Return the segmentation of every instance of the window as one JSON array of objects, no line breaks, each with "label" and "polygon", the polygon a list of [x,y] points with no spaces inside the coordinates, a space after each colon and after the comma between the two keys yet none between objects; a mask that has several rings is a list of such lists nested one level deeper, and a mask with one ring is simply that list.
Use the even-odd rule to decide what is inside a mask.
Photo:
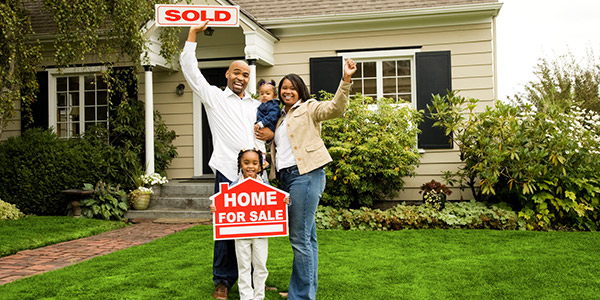
[{"label": "window", "polygon": [[50,126],[53,126],[58,136],[66,138],[82,134],[92,126],[99,125],[108,128],[108,87],[101,73],[97,72],[93,73],[65,74],[69,71],[65,71],[61,74],[49,71],[49,105],[50,116],[49,120]]},{"label": "window", "polygon": [[379,99],[383,97],[393,99],[399,103],[407,102],[414,106],[415,92],[415,73],[414,54],[419,49],[409,49],[407,50],[394,50],[359,52],[340,52],[344,59],[351,58],[357,63],[357,71],[353,76],[354,85],[353,92],[358,92],[364,95]]}]

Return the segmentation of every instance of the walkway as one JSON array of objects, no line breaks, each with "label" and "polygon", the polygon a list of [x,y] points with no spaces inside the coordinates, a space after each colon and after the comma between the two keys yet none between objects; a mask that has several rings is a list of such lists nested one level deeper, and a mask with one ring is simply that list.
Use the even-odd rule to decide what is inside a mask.
[{"label": "walkway", "polygon": [[158,219],[153,221],[147,220],[137,220],[137,224],[93,236],[52,245],[36,249],[21,251],[13,255],[0,258],[0,285],[12,282],[19,279],[58,269],[96,257],[134,246],[144,244],[173,233],[189,228],[198,224],[213,224],[208,220],[199,219],[191,220],[172,220]]}]

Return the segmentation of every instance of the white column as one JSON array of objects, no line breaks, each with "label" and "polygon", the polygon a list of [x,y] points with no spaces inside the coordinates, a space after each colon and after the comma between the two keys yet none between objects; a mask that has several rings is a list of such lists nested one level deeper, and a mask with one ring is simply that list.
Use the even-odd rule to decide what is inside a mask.
[{"label": "white column", "polygon": [[250,77],[248,85],[248,89],[247,89],[250,94],[255,94],[257,91],[256,87],[257,83],[256,76],[256,59],[248,59],[248,64],[250,68]]},{"label": "white column", "polygon": [[155,169],[154,160],[154,136],[153,113],[153,83],[152,70],[153,66],[149,65],[144,65],[145,73],[145,154],[146,174],[154,173]]}]

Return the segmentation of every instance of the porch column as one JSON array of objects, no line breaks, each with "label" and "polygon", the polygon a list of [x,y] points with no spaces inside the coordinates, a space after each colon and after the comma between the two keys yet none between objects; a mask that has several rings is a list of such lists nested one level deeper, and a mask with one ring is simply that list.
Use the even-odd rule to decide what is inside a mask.
[{"label": "porch column", "polygon": [[250,67],[250,77],[248,85],[249,86],[248,91],[251,94],[256,94],[257,90],[256,69],[256,63],[257,59],[247,59],[249,67]]},{"label": "porch column", "polygon": [[144,65],[145,73],[145,141],[145,155],[146,174],[148,175],[155,172],[154,157],[154,136],[153,113],[153,81],[152,72],[153,66],[149,65]]}]

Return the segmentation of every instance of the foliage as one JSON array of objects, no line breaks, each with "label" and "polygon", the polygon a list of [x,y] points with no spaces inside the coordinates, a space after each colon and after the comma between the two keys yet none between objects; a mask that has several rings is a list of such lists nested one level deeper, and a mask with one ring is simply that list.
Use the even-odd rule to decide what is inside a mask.
[{"label": "foliage", "polygon": [[484,203],[471,201],[470,202],[448,203],[443,210],[424,205],[419,206],[402,204],[384,211],[377,209],[372,209],[364,207],[359,209],[338,209],[331,207],[319,206],[316,215],[317,228],[322,229],[367,230],[380,231],[410,229],[445,229],[449,228],[458,229],[488,229],[511,230],[519,228],[517,215],[514,211],[496,206],[487,207]]},{"label": "foliage", "polygon": [[22,102],[22,114],[26,116],[30,119],[29,104],[33,102],[38,86],[35,76],[36,74],[36,66],[41,61],[40,47],[39,42],[31,40],[30,36],[32,32],[31,22],[24,9],[21,0],[9,0],[0,2],[0,136],[8,123],[14,116],[15,106],[15,102]]},{"label": "foliage", "polygon": [[[57,33],[54,42],[54,57],[56,65],[61,69],[66,67],[85,64],[90,56],[97,57],[102,65],[111,66],[115,63],[124,63],[128,58],[132,65],[138,67],[147,59],[146,53],[149,37],[143,25],[154,18],[154,5],[163,2],[171,3],[173,1],[157,0],[148,1],[142,0],[110,0],[106,1],[86,0],[73,1],[57,0],[44,0],[39,3],[52,17]],[[30,20],[20,0],[10,0],[0,3],[0,133],[14,114],[14,102],[21,102],[21,111],[27,125],[33,123],[30,105],[35,99],[35,95],[38,89],[38,84],[35,77],[36,67],[41,60],[41,48],[38,41],[30,40],[33,33]],[[178,38],[181,28],[159,28],[160,55],[170,62],[178,52]]]},{"label": "foliage", "polygon": [[[133,98],[129,98],[112,108],[110,120],[111,128],[110,133],[106,128],[96,127],[85,133],[84,138],[92,143],[109,149],[111,154],[105,158],[112,167],[109,171],[110,182],[122,184],[125,189],[133,189],[138,186],[131,179],[133,171],[133,177],[142,175],[145,163],[145,152],[143,147],[145,143],[144,112],[144,106],[143,102]],[[154,116],[155,131],[154,136],[155,147],[154,151],[155,171],[164,175],[171,162],[177,155],[176,147],[172,143],[176,136],[175,130],[168,130],[159,112],[155,111]]]},{"label": "foliage", "polygon": [[[146,49],[147,37],[141,27],[154,17],[154,5],[166,1],[122,0],[97,1],[93,0],[67,1],[60,0],[43,0],[43,4],[46,10],[52,14],[53,20],[57,28],[57,37],[55,41],[55,62],[62,67],[84,62],[87,54],[95,54],[104,62],[119,61],[120,57],[124,56],[130,59],[133,65],[137,66],[141,64],[142,55]],[[177,50],[175,46],[179,30],[170,29],[160,33],[158,38],[164,46],[160,54],[169,61],[176,54]]]},{"label": "foliage", "polygon": [[[323,203],[336,207],[349,207],[372,206],[374,201],[386,199],[391,197],[404,186],[403,177],[414,175],[420,156],[416,147],[417,127],[422,118],[420,112],[408,106],[394,106],[389,99],[382,99],[377,102],[376,108],[371,109],[365,102],[370,102],[371,98],[359,95],[351,98],[347,109],[343,117],[323,122],[322,135],[324,141],[333,160],[326,168],[327,182],[325,191],[323,195]],[[331,99],[331,94],[325,94],[325,99]]]},{"label": "foliage", "polygon": [[478,201],[507,202],[526,220],[530,229],[547,229],[562,225],[594,230],[599,226],[600,160],[600,116],[592,111],[571,107],[566,111],[559,105],[549,105],[543,110],[536,110],[530,105],[516,106],[500,102],[478,114],[472,112],[478,100],[461,98],[452,92],[443,97],[435,96],[430,110],[437,126],[443,127],[447,133],[452,132],[464,164],[455,174],[461,187],[467,184]]},{"label": "foliage", "polygon": [[82,216],[89,218],[103,219],[108,220],[122,220],[128,207],[127,193],[118,186],[112,186],[101,181],[96,184],[95,187],[90,184],[84,184],[84,190],[93,190],[94,192],[93,197],[85,199],[80,202]]},{"label": "foliage", "polygon": [[20,210],[27,214],[48,215],[65,215],[68,201],[65,196],[61,194],[61,190],[79,188],[86,182],[95,182],[108,176],[108,170],[113,168],[105,158],[111,155],[104,149],[81,139],[60,139],[53,133],[48,130],[32,129],[23,132],[20,137],[12,137],[0,144],[0,196],[3,200],[16,205]]},{"label": "foliage", "polygon": [[590,51],[587,56],[586,61],[577,61],[572,54],[560,56],[554,60],[540,59],[535,71],[536,79],[525,84],[525,92],[514,97],[513,101],[519,104],[532,104],[536,107],[538,111],[546,111],[550,108],[558,105],[564,111],[568,111],[571,107],[575,106],[600,113],[600,96],[599,92],[600,82],[600,65],[594,57],[593,53]]},{"label": "foliage", "polygon": [[124,222],[98,220],[83,218],[76,218],[64,216],[60,217],[54,216],[30,216],[32,215],[16,220],[12,220],[0,221],[0,257],[14,254],[22,250],[32,249],[89,236],[127,226]]},{"label": "foliage", "polygon": [[16,205],[5,202],[0,199],[0,220],[16,220],[24,217],[25,216],[16,206]]},{"label": "foliage", "polygon": [[168,183],[167,177],[163,177],[157,173],[153,173],[148,175],[142,174],[134,178],[134,182],[137,188],[131,191],[131,194],[152,194],[153,192],[152,187],[155,185],[162,185]]},{"label": "foliage", "polygon": [[421,187],[421,191],[418,192],[423,194],[423,198],[424,204],[435,208],[439,210],[443,209],[445,207],[446,201],[447,196],[453,192],[447,186],[436,181],[432,179],[430,182],[424,183]]}]

